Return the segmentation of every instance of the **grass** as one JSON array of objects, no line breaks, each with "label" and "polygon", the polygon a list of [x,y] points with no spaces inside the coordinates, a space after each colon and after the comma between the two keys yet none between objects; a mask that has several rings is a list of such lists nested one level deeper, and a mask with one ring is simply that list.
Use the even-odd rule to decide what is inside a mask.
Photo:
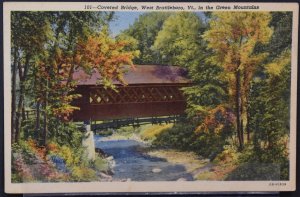
[{"label": "grass", "polygon": [[148,141],[151,141],[155,139],[157,135],[158,135],[168,129],[174,126],[172,125],[174,124],[165,124],[161,125],[148,125],[143,128],[140,133],[141,139]]},{"label": "grass", "polygon": [[214,180],[213,177],[214,177],[214,173],[210,171],[205,171],[207,172],[203,172],[195,176],[197,177],[194,177],[198,180]]},{"label": "grass", "polygon": [[226,146],[224,151],[218,155],[212,162],[215,165],[208,171],[206,171],[198,174],[194,177],[198,180],[225,180],[228,175],[229,174],[238,167],[238,159],[239,153],[234,149],[230,146]]},{"label": "grass", "polygon": [[108,136],[107,135],[107,139],[112,140],[118,140],[131,139],[139,141],[148,141],[150,142],[157,138],[156,137],[156,136],[170,128],[173,127],[173,123],[169,124],[153,125],[150,124],[144,125],[143,125],[137,128],[133,128],[132,126],[123,127],[117,130],[112,135]]}]

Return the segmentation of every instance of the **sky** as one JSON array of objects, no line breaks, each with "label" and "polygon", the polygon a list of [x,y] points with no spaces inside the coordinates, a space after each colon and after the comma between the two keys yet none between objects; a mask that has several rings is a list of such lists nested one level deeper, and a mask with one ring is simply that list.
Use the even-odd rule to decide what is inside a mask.
[{"label": "sky", "polygon": [[[115,21],[114,19],[111,23],[110,21],[110,29],[112,33],[113,37],[114,36],[118,35],[121,31],[126,29],[135,22],[135,20],[139,18],[139,16],[145,13],[146,12],[125,12],[117,11],[119,12],[115,12]],[[197,16],[198,14],[204,21],[205,16],[204,16],[203,12],[197,12]]]},{"label": "sky", "polygon": [[115,20],[111,22],[110,23],[110,30],[111,30],[113,35],[115,36],[121,32],[121,31],[126,29],[135,22],[135,20],[142,14],[146,12],[115,12]]}]

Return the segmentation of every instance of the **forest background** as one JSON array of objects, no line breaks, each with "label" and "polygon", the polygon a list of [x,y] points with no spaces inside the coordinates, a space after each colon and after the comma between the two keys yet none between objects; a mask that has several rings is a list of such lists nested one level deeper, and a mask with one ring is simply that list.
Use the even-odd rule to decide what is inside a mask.
[{"label": "forest background", "polygon": [[[114,88],[112,81],[117,80],[126,85],[123,76],[123,65],[154,64],[185,67],[194,85],[183,89],[188,105],[186,112],[187,118],[182,122],[157,135],[152,143],[159,146],[191,151],[211,160],[236,164],[237,168],[226,178],[241,180],[249,180],[257,178],[258,173],[262,179],[268,179],[275,174],[279,180],[289,180],[290,84],[291,72],[292,12],[208,12],[204,13],[182,12],[152,12],[141,14],[133,24],[117,35],[112,35],[109,25],[111,21],[118,20],[113,12],[12,12],[11,35],[12,46],[11,51],[12,94],[11,113],[11,132],[13,152],[13,180],[18,182],[35,180],[36,176],[30,172],[30,166],[35,160],[45,161],[45,165],[41,167],[44,174],[38,178],[44,181],[80,181],[96,179],[95,169],[103,170],[107,168],[105,162],[99,158],[92,163],[82,159],[83,151],[81,145],[82,133],[69,118],[73,111],[79,109],[70,103],[81,95],[72,94],[76,84],[72,77],[74,71],[79,68],[90,74],[94,68],[104,77],[98,82],[109,88]],[[47,163],[60,158],[70,171],[66,171],[62,174],[52,169]],[[34,111],[35,116],[27,117],[26,111]],[[254,174],[251,169],[261,166]]]}]

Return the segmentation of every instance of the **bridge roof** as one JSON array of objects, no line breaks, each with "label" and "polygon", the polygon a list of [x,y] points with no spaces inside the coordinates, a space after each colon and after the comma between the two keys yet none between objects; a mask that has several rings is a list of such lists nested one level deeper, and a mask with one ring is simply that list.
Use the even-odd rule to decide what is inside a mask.
[{"label": "bridge roof", "polygon": [[[129,84],[163,84],[188,83],[192,83],[187,77],[187,71],[181,67],[175,66],[153,65],[135,65],[134,68],[127,66],[124,67],[125,72],[124,75],[125,82]],[[96,85],[97,81],[101,79],[100,75],[95,69],[91,75],[86,74],[82,69],[75,71],[73,75],[73,79],[77,81],[79,85]],[[113,84],[120,84],[120,82],[114,79]]]}]

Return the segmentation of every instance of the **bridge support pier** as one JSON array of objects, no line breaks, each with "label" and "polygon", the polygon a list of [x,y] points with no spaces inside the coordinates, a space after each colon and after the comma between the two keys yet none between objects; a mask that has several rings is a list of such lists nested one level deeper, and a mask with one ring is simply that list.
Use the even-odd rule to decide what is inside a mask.
[{"label": "bridge support pier", "polygon": [[84,132],[82,141],[82,145],[85,149],[85,155],[86,155],[88,160],[93,161],[95,160],[95,150],[94,135],[93,130],[92,132],[90,122],[85,122],[85,132]]}]

